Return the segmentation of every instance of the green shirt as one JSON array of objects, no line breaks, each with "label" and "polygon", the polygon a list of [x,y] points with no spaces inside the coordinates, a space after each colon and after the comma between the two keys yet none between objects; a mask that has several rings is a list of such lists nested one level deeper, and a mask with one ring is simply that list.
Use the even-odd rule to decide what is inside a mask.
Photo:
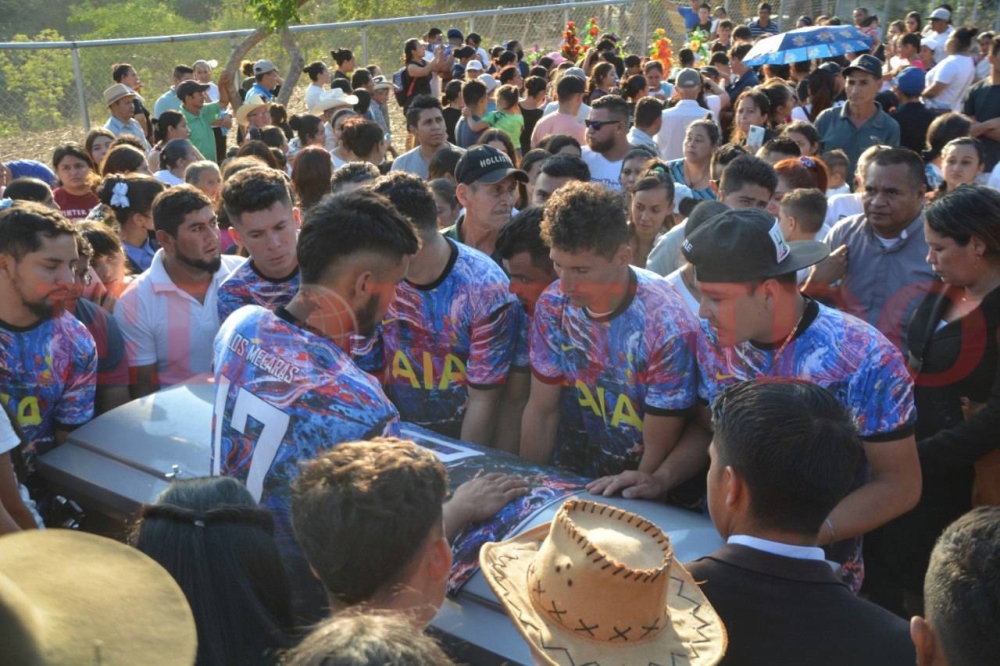
[{"label": "green shirt", "polygon": [[206,160],[218,161],[214,132],[211,123],[217,120],[220,114],[220,107],[218,102],[204,104],[199,115],[195,116],[182,106],[181,111],[187,122],[190,132],[190,140]]},{"label": "green shirt", "polygon": [[483,117],[483,121],[487,123],[491,128],[496,128],[505,132],[511,139],[515,146],[519,146],[524,127],[524,115],[507,113],[499,110],[487,114]]},{"label": "green shirt", "polygon": [[823,111],[816,120],[815,127],[820,136],[823,152],[841,148],[847,155],[850,163],[848,174],[854,174],[859,156],[867,149],[876,145],[885,145],[896,147],[900,146],[900,129],[898,123],[881,109],[880,105],[876,102],[876,113],[861,126],[856,126],[849,116],[849,103]]}]

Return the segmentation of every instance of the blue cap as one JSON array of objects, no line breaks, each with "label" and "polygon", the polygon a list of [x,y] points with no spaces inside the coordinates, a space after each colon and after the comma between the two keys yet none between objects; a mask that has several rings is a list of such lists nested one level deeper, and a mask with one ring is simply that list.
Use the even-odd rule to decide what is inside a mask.
[{"label": "blue cap", "polygon": [[917,67],[907,67],[895,78],[893,82],[896,87],[901,93],[912,96],[918,95],[925,89],[925,72]]},{"label": "blue cap", "polygon": [[452,28],[447,31],[446,35],[449,40],[453,39],[462,40],[464,39],[464,36],[460,29]]}]

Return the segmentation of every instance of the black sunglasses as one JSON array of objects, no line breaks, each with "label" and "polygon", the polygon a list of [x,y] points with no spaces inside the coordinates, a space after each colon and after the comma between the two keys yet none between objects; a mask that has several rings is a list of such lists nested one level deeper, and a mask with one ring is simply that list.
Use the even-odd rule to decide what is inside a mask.
[{"label": "black sunglasses", "polygon": [[589,129],[593,131],[598,131],[605,126],[622,122],[621,120],[596,121],[590,120],[585,120],[585,126]]}]

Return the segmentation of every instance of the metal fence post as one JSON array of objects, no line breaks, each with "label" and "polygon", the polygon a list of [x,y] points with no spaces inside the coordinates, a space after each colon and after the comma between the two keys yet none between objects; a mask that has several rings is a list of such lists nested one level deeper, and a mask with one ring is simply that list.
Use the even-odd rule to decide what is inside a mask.
[{"label": "metal fence post", "polygon": [[475,27],[475,17],[470,15],[469,20],[469,31],[470,33],[475,32],[476,28]]},{"label": "metal fence post", "polygon": [[364,26],[362,29],[362,62],[365,63],[369,62],[368,37],[368,26]]},{"label": "metal fence post", "polygon": [[83,128],[85,132],[89,132],[90,128],[90,122],[83,77],[81,64],[79,54],[79,49],[74,46],[71,50],[75,80],[82,117]]}]

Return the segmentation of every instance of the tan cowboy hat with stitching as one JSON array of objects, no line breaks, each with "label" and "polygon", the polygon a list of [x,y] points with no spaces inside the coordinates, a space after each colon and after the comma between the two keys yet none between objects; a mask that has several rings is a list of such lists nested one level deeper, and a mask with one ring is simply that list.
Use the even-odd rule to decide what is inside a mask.
[{"label": "tan cowboy hat with stitching", "polygon": [[31,666],[94,665],[192,666],[198,645],[194,620],[184,593],[166,570],[140,551],[104,537],[63,529],[23,531],[0,538],[0,663]]},{"label": "tan cowboy hat with stitching", "polygon": [[688,572],[675,560],[670,540],[656,525],[635,514],[597,502],[571,498],[560,507],[553,522],[503,542],[484,544],[479,555],[484,575],[540,663],[564,666],[587,664],[607,666],[689,664],[699,666],[715,665],[725,653],[728,638],[721,620]]},{"label": "tan cowboy hat with stitching", "polygon": [[266,107],[270,106],[270,102],[265,101],[261,95],[249,95],[240,107],[236,111],[234,115],[238,125],[245,126],[249,125],[248,115],[252,112],[262,107]]}]

